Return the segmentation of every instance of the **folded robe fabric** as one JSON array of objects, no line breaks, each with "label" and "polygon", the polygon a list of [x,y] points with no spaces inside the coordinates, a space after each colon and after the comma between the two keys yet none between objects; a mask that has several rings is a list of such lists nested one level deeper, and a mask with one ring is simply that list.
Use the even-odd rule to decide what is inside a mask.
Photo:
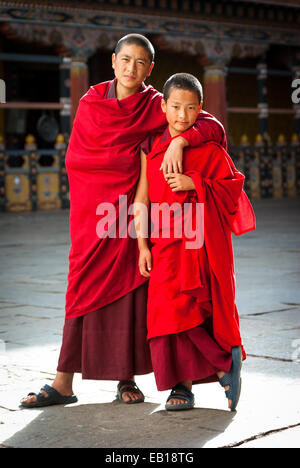
[{"label": "folded robe fabric", "polygon": [[182,238],[176,238],[175,231],[178,227],[175,213],[173,219],[173,234],[167,238],[158,235],[157,230],[162,234],[163,226],[155,223],[151,235],[153,262],[149,287],[148,314],[148,339],[158,336],[176,333],[190,329],[202,323],[211,313],[212,317],[214,338],[224,350],[230,352],[233,346],[242,346],[239,324],[238,310],[235,301],[235,275],[231,233],[239,235],[255,229],[255,216],[250,202],[243,189],[244,175],[237,171],[230,157],[222,146],[212,142],[196,148],[187,148],[184,153],[184,173],[193,179],[197,191],[173,192],[158,169],[171,139],[162,142],[159,137],[155,142],[152,150],[147,156],[147,176],[149,184],[149,197],[152,204],[152,219],[154,205],[166,203],[170,206],[179,203],[182,207],[181,213],[185,213],[184,206],[192,206],[192,227],[199,229],[195,220],[197,206],[201,208],[203,235],[204,244],[193,248],[186,248],[186,242],[193,239],[182,226]]},{"label": "folded robe fabric", "polygon": [[[66,296],[66,318],[81,316],[94,311],[118,299],[133,290],[147,280],[140,275],[138,264],[138,253],[137,242],[127,234],[127,228],[133,220],[127,209],[133,202],[140,169],[140,161],[139,146],[147,135],[156,133],[166,125],[165,116],[161,109],[161,94],[152,87],[142,84],[140,92],[124,99],[108,98],[108,92],[117,84],[115,80],[93,86],[81,99],[76,115],[66,157],[66,164],[70,189],[70,227],[71,247],[69,255],[69,265],[68,286]],[[213,138],[226,146],[224,130],[218,121],[209,114],[202,111],[194,128],[183,134],[192,146]]]}]

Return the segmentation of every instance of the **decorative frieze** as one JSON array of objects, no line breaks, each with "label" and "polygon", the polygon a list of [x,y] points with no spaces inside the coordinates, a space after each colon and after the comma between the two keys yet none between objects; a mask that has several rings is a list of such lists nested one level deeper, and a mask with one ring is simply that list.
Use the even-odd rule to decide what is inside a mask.
[{"label": "decorative frieze", "polygon": [[[218,39],[222,45],[224,41],[240,44],[242,50],[247,45],[252,44],[256,46],[269,44],[298,45],[300,41],[300,29],[292,27],[298,25],[298,17],[295,9],[292,24],[284,23],[274,29],[271,17],[265,18],[266,22],[263,26],[249,22],[249,18],[255,19],[260,10],[243,4],[240,11],[235,1],[223,3],[217,2],[185,2],[181,0],[177,2],[166,1],[166,12],[162,14],[164,8],[161,1],[149,9],[142,8],[142,13],[136,13],[133,8],[124,12],[120,7],[117,11],[108,11],[108,4],[116,5],[121,2],[102,2],[103,10],[91,8],[91,2],[85,4],[86,8],[82,8],[82,4],[70,3],[70,7],[63,7],[52,3],[40,6],[35,6],[10,2],[4,2],[0,7],[1,14],[0,23],[5,24],[1,29],[7,34],[11,33],[32,39],[57,45],[62,44],[67,50],[82,49],[87,52],[96,45],[101,34],[106,33],[108,38],[107,48],[111,47],[112,34],[119,36],[125,32],[137,32],[153,34],[167,34],[175,37],[179,36],[198,41],[204,39],[214,40]],[[184,11],[184,5],[188,6],[191,12],[191,4],[197,4],[199,12],[195,12],[194,17],[178,16],[180,10]],[[238,23],[226,21],[230,11],[234,17],[243,20]],[[250,16],[244,17],[245,11],[249,12]],[[101,2],[94,2],[99,6]],[[131,1],[128,5],[134,6]],[[207,15],[212,17],[207,20]]]}]

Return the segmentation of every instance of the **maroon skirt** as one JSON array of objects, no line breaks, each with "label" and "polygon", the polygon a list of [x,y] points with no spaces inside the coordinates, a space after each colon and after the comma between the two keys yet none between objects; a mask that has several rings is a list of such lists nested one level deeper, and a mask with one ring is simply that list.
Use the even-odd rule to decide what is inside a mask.
[{"label": "maroon skirt", "polygon": [[212,336],[210,321],[208,319],[203,325],[180,333],[153,338],[147,342],[146,316],[148,289],[148,283],[145,284],[105,307],[81,317],[68,319],[65,321],[62,344],[57,370],[66,373],[81,373],[83,379],[102,380],[126,380],[136,375],[144,375],[154,371],[158,391],[168,390],[178,383],[185,380],[191,380],[194,384],[208,382],[217,380],[216,372],[221,371],[228,372],[232,362],[232,357],[218,346]]},{"label": "maroon skirt", "polygon": [[65,321],[62,344],[57,371],[68,373],[81,373],[83,379],[102,380],[127,380],[136,375],[142,375],[153,372],[149,346],[147,339],[146,319],[148,288],[148,282],[114,302],[96,311],[81,317],[68,319]]},{"label": "maroon skirt", "polygon": [[157,388],[160,391],[171,389],[178,383],[187,380],[191,381],[195,384],[213,382],[218,380],[216,373],[223,370],[226,374],[230,369],[232,364],[232,355],[226,352],[217,344],[212,335],[210,318],[205,323],[199,326],[183,332],[153,338],[149,340],[153,367]]}]

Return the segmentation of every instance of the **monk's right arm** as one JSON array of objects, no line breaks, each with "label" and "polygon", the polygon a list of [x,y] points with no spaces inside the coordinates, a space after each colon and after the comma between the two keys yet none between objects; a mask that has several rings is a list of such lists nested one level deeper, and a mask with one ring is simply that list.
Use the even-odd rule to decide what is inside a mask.
[{"label": "monk's right arm", "polygon": [[139,267],[141,275],[149,278],[150,276],[149,272],[152,266],[152,258],[148,243],[148,211],[149,205],[148,184],[146,172],[147,168],[147,162],[145,153],[141,150],[141,171],[134,201],[134,211],[133,211],[138,244],[140,253],[139,262]]}]

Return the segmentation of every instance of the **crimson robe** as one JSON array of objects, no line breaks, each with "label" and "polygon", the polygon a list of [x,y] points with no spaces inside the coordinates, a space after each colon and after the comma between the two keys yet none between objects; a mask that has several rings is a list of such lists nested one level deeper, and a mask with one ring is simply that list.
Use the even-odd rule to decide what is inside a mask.
[{"label": "crimson robe", "polygon": [[[116,80],[95,85],[81,98],[74,122],[66,157],[66,164],[70,189],[70,227],[71,247],[69,255],[69,265],[68,284],[66,296],[66,318],[77,317],[94,311],[122,297],[142,284],[147,280],[140,275],[138,265],[138,249],[136,240],[127,235],[124,225],[129,226],[133,216],[122,211],[122,228],[119,222],[119,197],[123,196],[122,201],[129,207],[133,202],[140,169],[139,146],[148,134],[155,134],[166,125],[166,120],[161,108],[162,95],[151,86],[142,85],[139,92],[122,100],[112,97]],[[226,146],[226,141],[223,126],[207,112],[202,112],[195,127],[182,134],[192,146],[213,139]],[[114,207],[116,217],[115,222],[108,218],[107,229],[111,237],[99,234],[98,226],[107,214],[103,210],[109,204]]]},{"label": "crimson robe", "polygon": [[[212,316],[213,334],[216,341],[224,350],[230,352],[233,346],[242,346],[239,324],[238,310],[235,301],[235,275],[231,233],[239,235],[255,229],[255,216],[250,202],[243,189],[244,175],[237,171],[230,157],[223,147],[213,142],[207,143],[195,148],[185,148],[183,160],[184,173],[193,179],[196,191],[173,192],[159,169],[170,140],[158,137],[151,152],[147,156],[147,176],[149,184],[149,197],[152,204],[152,222],[154,205],[165,203],[169,206],[179,203],[179,217],[182,212],[182,217],[178,222],[178,214],[171,212],[171,229],[169,238],[163,238],[164,223],[153,222],[151,236],[153,263],[149,285],[148,314],[147,318],[148,338],[183,332],[204,323],[207,318]],[[204,233],[204,243],[195,248],[188,248],[186,243],[189,239],[182,225],[182,237],[175,233],[179,225],[185,221],[183,208],[185,203],[192,207],[192,211],[186,212],[192,219],[191,227],[196,228],[195,220],[197,203],[203,208],[202,217]]]}]

